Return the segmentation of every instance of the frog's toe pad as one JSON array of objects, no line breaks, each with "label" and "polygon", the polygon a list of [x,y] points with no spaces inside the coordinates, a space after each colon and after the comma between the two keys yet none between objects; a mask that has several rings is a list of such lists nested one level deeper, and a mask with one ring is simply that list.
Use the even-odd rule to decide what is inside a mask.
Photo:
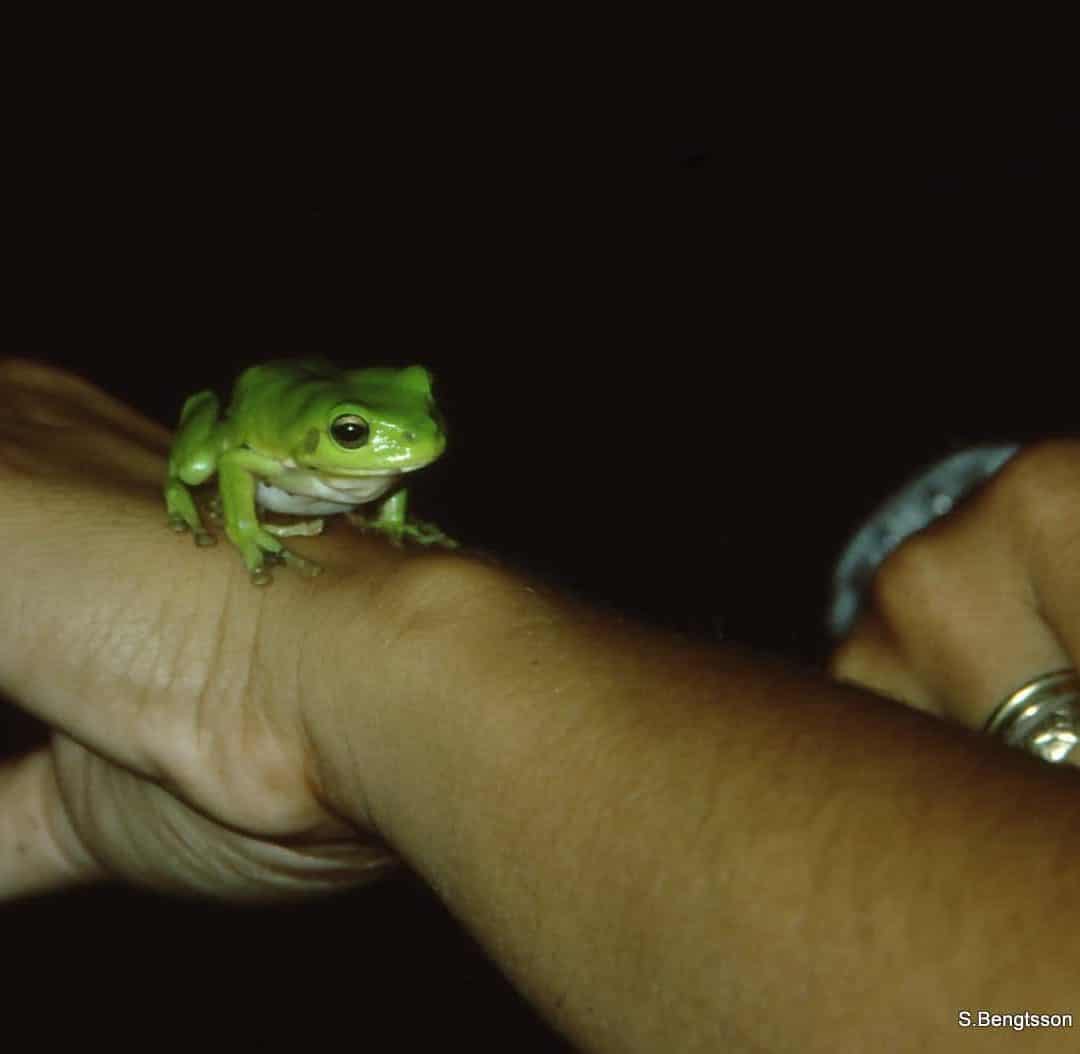
[{"label": "frog's toe pad", "polygon": [[215,536],[204,530],[198,530],[194,532],[194,540],[197,547],[207,547],[215,545],[217,540]]},{"label": "frog's toe pad", "polygon": [[450,549],[460,548],[460,543],[446,534],[436,525],[427,521],[417,520],[409,523],[406,528],[406,532],[411,541],[422,546],[435,545]]},{"label": "frog's toe pad", "polygon": [[321,566],[313,562],[306,560],[287,550],[283,550],[279,557],[290,567],[307,577],[314,577],[320,574],[323,570]]}]

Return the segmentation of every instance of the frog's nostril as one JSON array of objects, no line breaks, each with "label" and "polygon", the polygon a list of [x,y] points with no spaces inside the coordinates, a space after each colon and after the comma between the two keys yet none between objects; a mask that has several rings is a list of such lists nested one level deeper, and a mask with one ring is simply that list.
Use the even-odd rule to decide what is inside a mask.
[{"label": "frog's nostril", "polygon": [[416,438],[416,434],[410,431],[404,432],[404,438],[408,441],[414,441]]}]

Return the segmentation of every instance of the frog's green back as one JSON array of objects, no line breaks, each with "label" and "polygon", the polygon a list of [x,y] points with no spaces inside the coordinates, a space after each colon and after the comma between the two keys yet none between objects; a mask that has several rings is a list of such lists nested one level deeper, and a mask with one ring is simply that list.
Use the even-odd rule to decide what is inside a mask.
[{"label": "frog's green back", "polygon": [[320,357],[292,360],[277,360],[251,367],[242,373],[235,384],[228,412],[233,414],[252,402],[254,396],[261,402],[290,393],[336,390],[342,396],[370,402],[376,405],[399,402],[402,396],[424,403],[431,395],[431,376],[422,365],[405,368],[387,367],[371,367],[345,370]]},{"label": "frog's green back", "polygon": [[233,387],[229,410],[245,403],[256,393],[261,397],[279,385],[309,382],[341,381],[345,372],[325,358],[286,360],[274,360],[245,369],[237,379]]}]

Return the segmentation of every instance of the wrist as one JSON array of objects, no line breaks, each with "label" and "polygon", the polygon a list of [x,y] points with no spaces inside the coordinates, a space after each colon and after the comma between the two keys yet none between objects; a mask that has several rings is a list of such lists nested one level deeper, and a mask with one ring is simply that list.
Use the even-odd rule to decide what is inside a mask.
[{"label": "wrist", "polygon": [[450,781],[448,752],[459,738],[452,726],[465,715],[455,701],[467,690],[462,661],[495,629],[496,622],[509,618],[507,598],[523,587],[498,569],[459,554],[423,553],[401,561],[376,589],[351,595],[320,642],[303,697],[303,718],[312,757],[312,779],[325,806],[354,825],[393,841],[396,818],[413,792],[439,793],[435,788]]}]

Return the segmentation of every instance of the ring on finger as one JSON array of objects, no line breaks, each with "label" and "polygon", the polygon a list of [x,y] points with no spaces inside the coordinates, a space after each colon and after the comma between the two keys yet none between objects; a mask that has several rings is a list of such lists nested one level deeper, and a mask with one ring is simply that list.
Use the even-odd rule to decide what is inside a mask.
[{"label": "ring on finger", "polygon": [[1024,750],[1048,762],[1080,764],[1080,751],[1076,748],[1080,740],[1080,676],[1075,669],[1069,668],[1041,675],[1028,681],[1005,698],[992,712],[984,727],[986,734],[1000,737],[1007,745]]}]

